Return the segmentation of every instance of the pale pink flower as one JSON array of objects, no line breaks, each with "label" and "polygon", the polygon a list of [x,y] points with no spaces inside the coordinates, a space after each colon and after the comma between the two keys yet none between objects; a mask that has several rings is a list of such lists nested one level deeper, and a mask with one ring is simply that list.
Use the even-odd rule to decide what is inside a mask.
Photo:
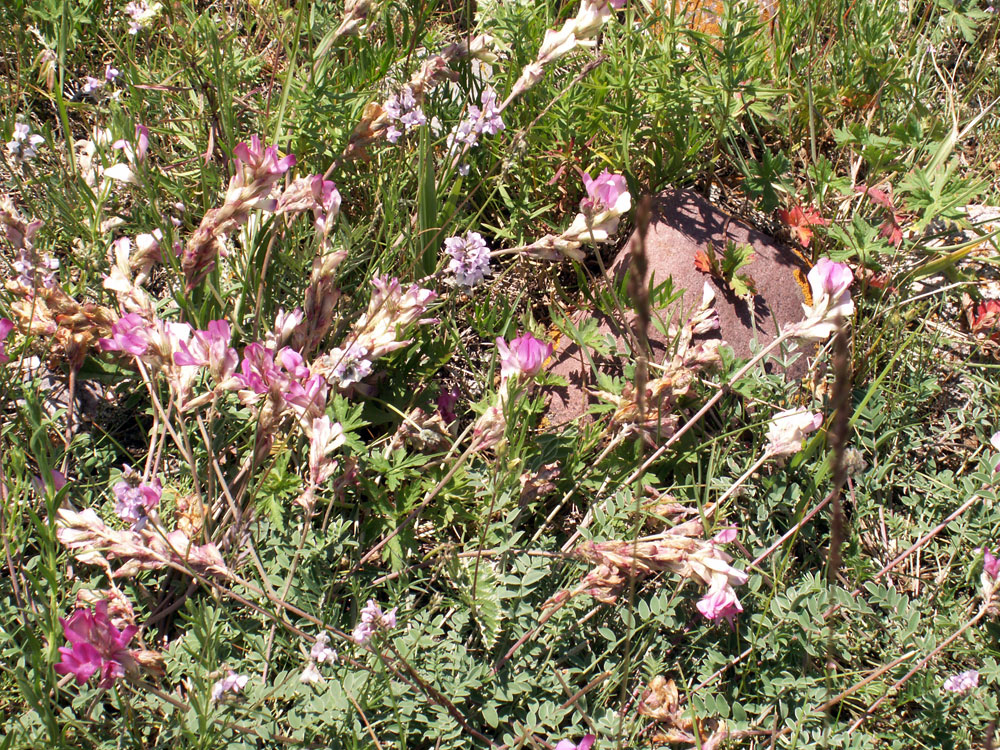
[{"label": "pale pink flower", "polygon": [[982,548],[983,554],[983,570],[986,575],[995,580],[1000,576],[1000,558],[998,558],[992,554],[989,548],[986,547]]},{"label": "pale pink flower", "polygon": [[846,322],[854,313],[854,306],[850,293],[850,287],[853,281],[853,275],[849,267],[845,264],[832,261],[828,258],[821,258],[810,271],[808,275],[812,299],[812,306],[803,305],[805,319],[788,329],[795,337],[810,341],[821,341],[829,337],[836,328],[838,319]]},{"label": "pale pink flower", "polygon": [[130,625],[120,632],[108,619],[108,601],[99,601],[93,609],[77,609],[68,620],[60,619],[65,636],[69,643],[68,647],[60,647],[61,661],[53,667],[58,674],[73,674],[77,682],[82,685],[95,673],[101,671],[100,688],[109,688],[116,678],[123,676],[126,669],[135,668],[135,662],[126,647],[138,629]]},{"label": "pale pink flower", "polygon": [[528,332],[514,339],[508,344],[503,338],[497,337],[496,342],[501,362],[501,377],[504,379],[516,376],[533,377],[541,371],[544,363],[554,352],[551,343],[541,341]]},{"label": "pale pink flower", "polygon": [[820,427],[823,422],[823,415],[819,413],[813,413],[802,407],[777,413],[769,426],[767,437],[768,442],[767,451],[771,456],[780,458],[793,455],[802,449],[806,436]]},{"label": "pale pink flower", "polygon": [[960,694],[971,692],[974,688],[978,686],[979,678],[979,673],[975,670],[969,670],[951,676],[945,680],[942,686],[944,690]]},{"label": "pale pink flower", "polygon": [[318,664],[325,663],[334,664],[337,659],[337,652],[329,645],[330,641],[329,635],[325,632],[320,632],[310,650],[310,658]]},{"label": "pale pink flower", "polygon": [[360,645],[365,645],[370,641],[375,632],[381,629],[390,629],[396,627],[396,608],[384,613],[374,599],[369,599],[361,612],[361,619],[352,634],[353,640]]},{"label": "pale pink flower", "polygon": [[[995,450],[1000,451],[1000,430],[991,436],[990,443]],[[1000,472],[1000,464],[993,470],[996,472]]]},{"label": "pale pink flower", "polygon": [[190,342],[181,340],[173,356],[174,363],[179,366],[190,366],[207,367],[217,382],[221,383],[227,380],[235,371],[240,358],[234,348],[229,347],[231,333],[229,323],[224,320],[209,321],[207,330],[193,330]]}]

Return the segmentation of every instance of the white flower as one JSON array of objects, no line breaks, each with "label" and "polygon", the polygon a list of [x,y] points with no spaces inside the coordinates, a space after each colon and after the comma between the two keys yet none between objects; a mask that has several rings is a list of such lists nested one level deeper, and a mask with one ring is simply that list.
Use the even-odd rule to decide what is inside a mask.
[{"label": "white flower", "polygon": [[314,685],[323,683],[325,680],[314,662],[310,660],[302,672],[299,679],[302,683],[307,684]]},{"label": "white flower", "polygon": [[214,703],[222,699],[225,693],[230,692],[237,695],[246,685],[249,681],[249,677],[245,675],[240,675],[229,669],[227,676],[219,680],[213,685],[211,693],[211,701]]},{"label": "white flower", "polygon": [[822,341],[829,337],[836,329],[838,320],[847,321],[855,312],[849,289],[853,281],[853,274],[845,264],[833,262],[828,258],[821,258],[811,270],[808,275],[813,303],[811,306],[803,305],[805,319],[789,329],[793,336],[809,341]]},{"label": "white flower", "polygon": [[767,449],[768,454],[773,457],[784,457],[793,455],[802,449],[806,436],[817,429],[823,423],[823,415],[819,413],[814,414],[802,407],[778,413],[773,419],[767,433],[768,444]]}]

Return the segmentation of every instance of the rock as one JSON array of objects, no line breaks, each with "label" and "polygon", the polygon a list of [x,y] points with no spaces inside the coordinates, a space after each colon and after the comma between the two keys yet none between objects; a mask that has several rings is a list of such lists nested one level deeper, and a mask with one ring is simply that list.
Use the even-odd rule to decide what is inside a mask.
[{"label": "rock", "polygon": [[[715,305],[720,321],[720,330],[699,339],[721,337],[739,358],[750,358],[753,340],[761,346],[771,343],[779,326],[801,320],[804,295],[795,272],[805,273],[808,267],[795,253],[772,238],[721,211],[695,192],[688,190],[668,190],[653,198],[651,221],[646,239],[646,252],[648,260],[647,285],[651,274],[656,285],[672,277],[675,292],[683,289],[683,296],[665,310],[653,312],[655,318],[678,321],[700,303],[705,282],[709,282],[716,294]],[[578,345],[565,337],[555,353],[550,371],[566,379],[570,386],[550,389],[548,418],[550,426],[559,426],[584,414],[589,406],[599,402],[585,390],[595,387],[593,374]],[[756,283],[757,293],[753,299],[753,308],[695,266],[695,254],[710,242],[721,251],[727,238],[739,244],[751,244],[756,257],[746,269]],[[600,333],[614,335],[619,353],[629,352],[622,323],[597,313]],[[629,267],[631,239],[615,259],[609,271],[618,284]],[[652,325],[648,331],[655,362],[662,361],[667,351],[667,338]],[[620,373],[620,365],[612,359],[594,356],[595,366],[610,374]],[[797,379],[806,373],[805,357],[800,356],[784,374]],[[582,311],[573,318],[578,325],[595,313]],[[764,367],[769,371],[779,370],[777,363],[769,360]]]}]

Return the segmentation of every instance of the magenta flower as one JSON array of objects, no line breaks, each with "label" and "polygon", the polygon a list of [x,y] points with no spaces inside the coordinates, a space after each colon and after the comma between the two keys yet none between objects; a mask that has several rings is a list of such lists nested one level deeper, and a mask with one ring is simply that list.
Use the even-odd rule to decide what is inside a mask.
[{"label": "magenta flower", "polygon": [[162,487],[159,479],[154,479],[152,483],[142,482],[140,477],[130,466],[126,464],[122,473],[122,479],[114,485],[113,490],[116,497],[115,513],[123,520],[133,525],[132,529],[138,531],[142,529],[148,520],[148,512],[157,506],[160,502],[162,494]]},{"label": "magenta flower", "polygon": [[942,686],[944,690],[960,694],[964,694],[969,692],[978,686],[979,674],[977,670],[969,670],[964,672],[951,676],[945,680]]},{"label": "magenta flower", "polygon": [[591,178],[588,172],[582,175],[584,186],[588,196],[581,205],[581,210],[585,211],[589,208],[591,213],[598,213],[611,210],[615,207],[621,195],[627,192],[627,185],[623,176],[605,170],[595,179]]},{"label": "magenta flower", "polygon": [[439,414],[446,423],[454,422],[457,417],[454,409],[459,399],[460,393],[456,388],[442,390],[437,398],[436,402]]},{"label": "magenta flower", "polygon": [[216,382],[223,382],[235,372],[239,359],[236,350],[228,346],[231,336],[229,324],[224,320],[209,321],[207,330],[193,330],[191,342],[179,341],[178,350],[173,354],[174,364],[181,366],[191,366],[208,367]]},{"label": "magenta flower", "polygon": [[592,734],[588,734],[583,737],[579,743],[575,743],[567,739],[561,740],[556,746],[555,750],[590,750],[590,749],[596,740],[596,736]]},{"label": "magenta flower", "polygon": [[99,339],[99,343],[102,350],[107,351],[123,351],[136,356],[141,356],[146,353],[149,346],[152,333],[148,324],[139,313],[130,313],[121,317],[112,325],[112,337]]},{"label": "magenta flower", "polygon": [[739,602],[735,592],[730,586],[724,586],[710,592],[697,603],[697,608],[702,615],[710,620],[726,619],[733,628],[733,620],[743,609]]},{"label": "magenta flower", "polygon": [[56,672],[62,674],[73,674],[78,684],[84,684],[94,673],[101,671],[100,688],[109,688],[116,678],[123,676],[126,669],[135,668],[135,662],[126,647],[138,629],[134,626],[128,626],[121,632],[109,621],[107,601],[99,601],[92,610],[78,608],[68,620],[60,619],[69,646],[58,648],[63,659],[53,667]]},{"label": "magenta flower", "polygon": [[9,319],[5,318],[0,318],[0,365],[9,361],[9,356],[6,354],[4,342],[12,330],[14,326],[13,322]]},{"label": "magenta flower", "polygon": [[553,348],[550,343],[541,341],[529,333],[525,333],[511,341],[509,345],[500,336],[495,340],[501,360],[501,377],[505,379],[514,376],[520,376],[533,377],[539,373],[544,363],[553,353]]}]

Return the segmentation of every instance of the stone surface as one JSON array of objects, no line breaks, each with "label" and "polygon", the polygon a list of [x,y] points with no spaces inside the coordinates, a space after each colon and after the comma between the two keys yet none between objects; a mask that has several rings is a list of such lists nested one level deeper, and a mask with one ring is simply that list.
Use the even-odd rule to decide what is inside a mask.
[{"label": "stone surface", "polygon": [[[657,285],[671,276],[675,291],[684,290],[683,296],[666,310],[653,312],[665,320],[683,320],[683,314],[695,308],[701,301],[704,283],[708,281],[716,293],[715,305],[720,321],[720,330],[701,338],[721,337],[739,358],[750,358],[753,339],[763,346],[772,341],[778,327],[801,319],[804,296],[794,271],[806,272],[807,266],[795,253],[772,238],[721,211],[695,192],[687,190],[668,190],[653,198],[651,222],[646,240],[646,252],[648,260],[647,285],[651,274]],[[567,379],[569,386],[551,389],[549,400],[549,424],[556,427],[584,414],[588,407],[598,401],[586,391],[595,387],[593,375],[578,345],[564,337],[555,353],[550,371]],[[752,299],[752,307],[695,267],[695,254],[711,242],[718,249],[724,249],[726,238],[740,244],[751,244],[756,257],[746,269],[755,281],[758,294]],[[600,332],[614,334],[620,352],[628,352],[622,323],[598,314]],[[631,240],[616,258],[609,271],[618,282],[629,267]],[[666,338],[651,325],[649,335],[655,361],[661,361],[666,353]],[[620,364],[595,356],[595,366],[611,374],[620,373]],[[806,371],[805,357],[799,357],[785,375],[800,378]],[[581,312],[574,317],[578,324],[593,313]],[[767,362],[766,369],[773,371],[775,362]]]}]

